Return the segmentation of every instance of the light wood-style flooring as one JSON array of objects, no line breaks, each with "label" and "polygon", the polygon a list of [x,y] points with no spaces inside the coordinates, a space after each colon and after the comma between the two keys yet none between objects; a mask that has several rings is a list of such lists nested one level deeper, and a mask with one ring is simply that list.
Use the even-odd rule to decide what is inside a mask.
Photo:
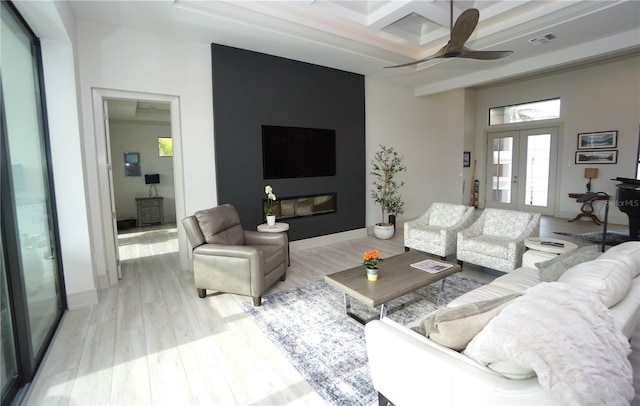
[{"label": "light wood-style flooring", "polygon": [[[29,405],[305,405],[324,405],[323,401],[270,341],[246,315],[238,304],[251,298],[227,294],[210,294],[204,299],[198,299],[190,272],[180,270],[177,252],[176,229],[172,227],[148,227],[121,234],[119,238],[123,277],[119,284],[100,293],[100,303],[92,307],[67,312],[25,401]],[[403,252],[401,228],[392,240],[382,241],[372,236],[300,251],[293,251],[286,281],[276,283],[267,294],[321,279],[324,275],[359,265],[364,250],[377,248],[385,258]],[[597,226],[585,221],[570,223],[563,219],[543,218],[540,235],[552,237],[554,231],[578,233],[601,230]],[[640,384],[637,376],[640,372],[640,328],[632,338],[636,399],[640,405]],[[486,281],[492,280],[497,274],[466,263],[462,272]]]}]

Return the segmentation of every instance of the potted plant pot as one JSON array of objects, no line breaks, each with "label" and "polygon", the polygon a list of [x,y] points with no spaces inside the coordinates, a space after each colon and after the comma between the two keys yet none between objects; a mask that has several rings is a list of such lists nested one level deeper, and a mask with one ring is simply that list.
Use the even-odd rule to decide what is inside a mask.
[{"label": "potted plant pot", "polygon": [[394,236],[395,230],[394,226],[391,224],[385,224],[379,223],[374,225],[374,234],[377,238],[385,240],[390,239]]},{"label": "potted plant pot", "polygon": [[276,216],[274,215],[267,215],[266,217],[267,223],[270,227],[271,226],[275,225],[276,220]]},{"label": "potted plant pot", "polygon": [[378,277],[378,268],[366,268],[367,274],[367,279],[370,281],[377,281]]}]

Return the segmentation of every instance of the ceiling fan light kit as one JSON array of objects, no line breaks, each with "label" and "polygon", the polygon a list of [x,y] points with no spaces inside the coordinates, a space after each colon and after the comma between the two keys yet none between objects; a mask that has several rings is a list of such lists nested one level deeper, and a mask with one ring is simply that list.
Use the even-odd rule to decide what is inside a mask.
[{"label": "ceiling fan light kit", "polygon": [[511,55],[514,51],[478,51],[470,49],[464,46],[474,31],[479,21],[479,11],[474,8],[465,10],[458,18],[453,25],[453,4],[451,1],[451,22],[452,26],[450,34],[450,40],[439,50],[435,54],[419,60],[408,63],[385,67],[388,68],[395,68],[411,66],[434,59],[441,58],[461,58],[481,60],[491,60],[500,59]]}]

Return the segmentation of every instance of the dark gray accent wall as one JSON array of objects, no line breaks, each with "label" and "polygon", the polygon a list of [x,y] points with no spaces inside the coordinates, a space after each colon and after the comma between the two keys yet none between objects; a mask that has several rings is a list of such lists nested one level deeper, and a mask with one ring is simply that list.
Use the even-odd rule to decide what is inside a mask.
[{"label": "dark gray accent wall", "polygon": [[[264,220],[262,205],[265,184],[271,185],[277,197],[300,196],[336,192],[337,196],[338,212],[286,220],[290,225],[289,237],[292,241],[365,227],[365,208],[366,192],[364,76],[301,62],[216,44],[212,44],[214,131],[217,191],[219,204],[229,203],[235,206],[245,229],[253,229]],[[336,130],[336,176],[264,180],[262,170],[262,125],[270,125],[332,129]]]}]

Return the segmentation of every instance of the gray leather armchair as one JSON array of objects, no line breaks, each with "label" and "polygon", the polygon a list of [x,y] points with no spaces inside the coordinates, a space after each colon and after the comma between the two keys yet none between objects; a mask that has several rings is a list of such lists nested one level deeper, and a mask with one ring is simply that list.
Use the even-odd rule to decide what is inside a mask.
[{"label": "gray leather armchair", "polygon": [[237,212],[233,206],[227,204],[197,212],[192,216],[185,217],[182,222],[193,251],[192,270],[193,268],[195,286],[200,298],[204,298],[207,290],[252,296],[254,306],[260,306],[262,293],[278,280],[284,281],[286,277],[286,260],[288,256],[288,242],[286,233],[265,233],[243,230]]}]

